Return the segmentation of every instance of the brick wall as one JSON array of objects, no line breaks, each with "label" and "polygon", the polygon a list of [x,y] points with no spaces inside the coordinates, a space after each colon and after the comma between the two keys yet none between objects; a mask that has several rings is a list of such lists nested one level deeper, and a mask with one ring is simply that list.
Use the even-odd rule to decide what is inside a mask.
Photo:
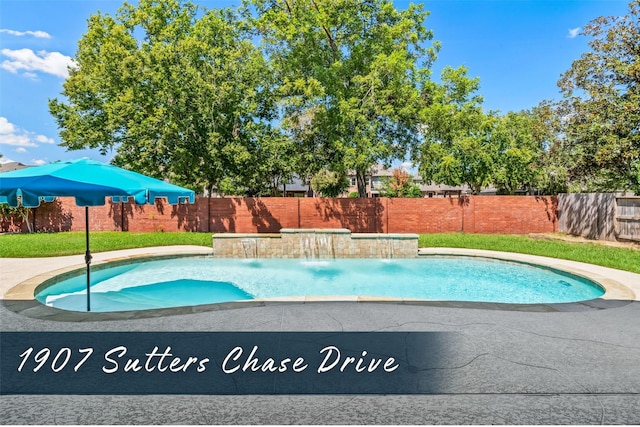
[{"label": "brick wall", "polygon": [[557,197],[517,196],[479,196],[470,198],[469,206],[465,207],[465,218],[464,231],[470,233],[493,234],[503,233],[518,234],[525,234],[533,232],[557,232]]},{"label": "brick wall", "polygon": [[388,218],[388,225],[387,232],[394,233],[412,232],[417,233],[435,233],[458,232],[463,231],[464,203],[468,202],[469,198],[459,198],[395,199],[386,199]]},{"label": "brick wall", "polygon": [[[277,233],[282,228],[298,228],[299,199],[289,198],[216,198],[208,200],[208,214],[203,215],[203,227],[199,228],[202,231],[248,233]],[[203,204],[203,214],[207,206],[207,199],[203,198],[198,200]],[[208,221],[209,228],[205,229]]]},{"label": "brick wall", "polygon": [[18,233],[23,232],[28,232],[28,227],[21,216],[3,216],[0,219],[0,232]]},{"label": "brick wall", "polygon": [[386,212],[385,203],[386,199],[368,198],[359,199],[355,198],[300,198],[300,222],[295,228],[346,228],[355,233],[382,233],[387,232],[386,225]]},{"label": "brick wall", "polygon": [[[389,199],[385,198],[361,199],[337,198],[197,198],[196,204],[173,206],[159,201],[154,205],[138,205],[107,202],[105,206],[90,207],[90,229],[96,231],[185,231],[255,233],[277,233],[282,228],[346,228],[355,233],[430,233],[453,232],[522,234],[557,231],[557,198],[526,196],[471,196],[460,198]],[[83,231],[85,226],[85,209],[75,205],[74,198],[60,198],[53,202],[42,204],[31,217],[37,231]],[[3,231],[15,231],[26,228],[17,220],[0,222]]]}]

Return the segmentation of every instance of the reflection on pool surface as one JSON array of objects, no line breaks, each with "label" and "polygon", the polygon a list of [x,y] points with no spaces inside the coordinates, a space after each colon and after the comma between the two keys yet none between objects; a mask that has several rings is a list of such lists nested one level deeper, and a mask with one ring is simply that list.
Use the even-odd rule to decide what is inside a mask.
[{"label": "reflection on pool surface", "polygon": [[[148,261],[108,268],[92,272],[91,303],[92,311],[118,311],[187,306],[242,300],[304,296],[360,296],[451,301],[470,301],[526,304],[573,302],[599,298],[605,291],[592,281],[573,275],[542,267],[480,258],[456,257],[427,257],[411,259],[338,259],[315,261],[304,261],[297,259],[258,259],[180,258]],[[38,292],[35,299],[50,306],[68,310],[86,311],[86,277],[81,275],[57,283]]]}]

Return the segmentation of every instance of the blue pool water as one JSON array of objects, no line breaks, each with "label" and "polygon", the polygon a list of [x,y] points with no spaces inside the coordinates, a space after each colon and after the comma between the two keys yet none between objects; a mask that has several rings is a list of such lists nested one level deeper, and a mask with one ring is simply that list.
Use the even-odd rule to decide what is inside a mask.
[{"label": "blue pool water", "polygon": [[[185,306],[244,300],[299,296],[365,296],[438,300],[516,303],[553,303],[582,301],[600,297],[605,292],[593,282],[573,275],[531,265],[461,257],[428,257],[424,258],[383,260],[377,259],[343,259],[307,262],[295,259],[261,259],[257,260],[198,258],[181,258],[142,262],[92,272],[91,303],[92,311],[120,311]],[[41,302],[60,309],[86,311],[86,277],[82,275],[58,283],[39,292],[35,297]]]}]

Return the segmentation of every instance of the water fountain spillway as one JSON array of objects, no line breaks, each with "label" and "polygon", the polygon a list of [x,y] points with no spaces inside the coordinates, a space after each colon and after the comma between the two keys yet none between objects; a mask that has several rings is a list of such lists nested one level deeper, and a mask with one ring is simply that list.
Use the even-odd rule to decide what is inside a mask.
[{"label": "water fountain spillway", "polygon": [[233,258],[296,258],[308,260],[339,258],[413,258],[417,256],[418,246],[418,234],[368,233],[351,233],[349,229],[339,228],[315,228],[303,229],[284,228],[278,233],[220,233],[213,236],[214,257]]}]

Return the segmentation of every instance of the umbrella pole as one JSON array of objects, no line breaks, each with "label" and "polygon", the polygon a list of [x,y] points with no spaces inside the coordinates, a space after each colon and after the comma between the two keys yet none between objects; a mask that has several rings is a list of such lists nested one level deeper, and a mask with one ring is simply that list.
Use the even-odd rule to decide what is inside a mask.
[{"label": "umbrella pole", "polygon": [[92,257],[91,255],[89,241],[89,208],[87,205],[85,208],[85,219],[86,225],[85,229],[86,239],[86,245],[85,260],[87,272],[86,274],[87,292],[87,312],[91,311],[90,310],[90,265]]}]

